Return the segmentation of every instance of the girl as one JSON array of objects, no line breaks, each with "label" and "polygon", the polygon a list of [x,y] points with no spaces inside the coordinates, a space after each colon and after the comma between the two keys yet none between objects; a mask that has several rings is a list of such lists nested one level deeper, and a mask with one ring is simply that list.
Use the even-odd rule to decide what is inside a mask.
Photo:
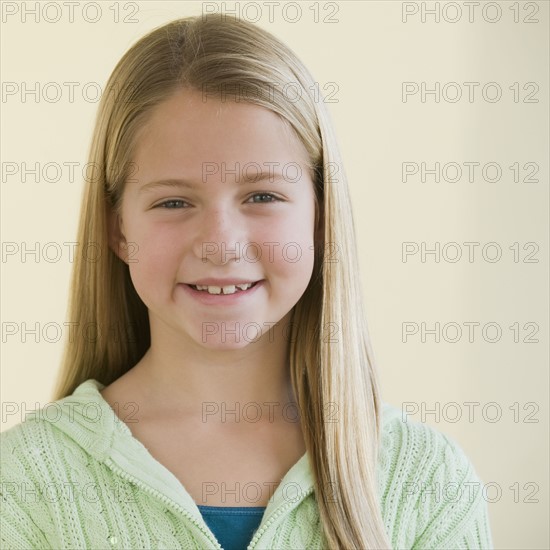
[{"label": "girl", "polygon": [[2,542],[4,548],[180,548],[269,549],[492,548],[487,512],[475,471],[458,444],[425,424],[401,421],[398,409],[382,402],[363,309],[352,212],[345,174],[327,111],[314,97],[314,80],[292,51],[269,33],[249,23],[214,15],[176,20],[151,32],[134,45],[116,66],[100,104],[89,161],[102,168],[98,180],[86,182],[78,242],[95,244],[104,252],[97,261],[80,257],[75,263],[69,312],[77,334],[68,340],[54,403],[28,414],[24,422],[2,434],[3,468]]}]

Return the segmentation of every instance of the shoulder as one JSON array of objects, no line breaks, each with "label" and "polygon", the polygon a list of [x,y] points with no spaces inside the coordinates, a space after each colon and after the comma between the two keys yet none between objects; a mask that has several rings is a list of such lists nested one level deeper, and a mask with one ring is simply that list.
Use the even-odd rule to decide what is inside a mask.
[{"label": "shoulder", "polygon": [[44,488],[49,484],[62,483],[66,478],[54,479],[50,477],[51,471],[50,465],[56,458],[52,452],[50,442],[52,436],[51,428],[47,422],[38,422],[26,420],[0,433],[0,484],[2,488],[2,500],[4,504],[0,509],[0,546],[7,548],[48,548],[47,534],[51,527],[50,515],[48,511],[48,503],[44,496]]},{"label": "shoulder", "polygon": [[411,452],[414,458],[421,460],[443,453],[450,459],[466,459],[464,451],[454,439],[441,431],[427,424],[413,420],[403,411],[391,404],[384,402],[382,406],[382,442],[387,448],[391,449]]},{"label": "shoulder", "polygon": [[1,451],[1,460],[3,466],[21,458],[29,458],[34,455],[40,455],[51,438],[51,425],[47,422],[41,421],[35,416],[28,416],[23,421],[0,433]]},{"label": "shoulder", "polygon": [[[442,480],[449,478],[454,480],[472,475],[473,466],[461,446],[451,437],[429,425],[410,419],[396,407],[384,402],[382,410],[382,426],[379,457],[382,477],[386,476],[388,482],[397,474],[401,480],[406,478],[412,482],[426,479],[435,476]],[[384,488],[390,489],[391,485]]]},{"label": "shoulder", "polygon": [[[491,548],[492,544],[488,521],[487,504],[484,499],[483,484],[471,461],[457,441],[432,426],[410,419],[396,407],[388,403],[383,403],[379,455],[379,489],[384,520],[392,534],[393,542],[401,547],[430,548],[455,548],[462,547]],[[470,539],[473,546],[467,546]]]},{"label": "shoulder", "polygon": [[[84,513],[96,513],[96,500],[87,498],[86,488],[95,486],[98,469],[90,454],[92,450],[98,457],[102,456],[106,445],[101,438],[105,431],[101,429],[102,424],[109,425],[110,418],[105,420],[84,408],[86,404],[93,401],[93,393],[87,401],[86,392],[90,392],[90,384],[82,386],[80,392],[26,413],[23,421],[0,433],[0,474],[3,505],[0,509],[0,547],[17,549],[53,547],[48,541],[58,540],[60,529],[64,529],[69,513],[74,513],[76,498],[80,498],[78,506]],[[73,403],[81,403],[84,407],[72,407]]]},{"label": "shoulder", "polygon": [[73,394],[26,413],[23,421],[0,433],[0,445],[1,475],[3,483],[9,483],[24,487],[29,484],[42,486],[50,482],[59,483],[67,481],[67,471],[74,468],[85,474],[90,454],[101,459],[110,443],[110,431],[104,427],[111,427],[112,420],[100,410],[92,410],[87,406],[95,404],[94,388],[91,382],[86,382]]},{"label": "shoulder", "polygon": [[0,433],[0,445],[1,475],[3,483],[20,483],[25,482],[29,484],[43,482],[44,472],[51,474],[51,467],[55,460],[59,458],[59,453],[75,453],[75,444],[66,434],[55,428],[54,424],[35,415],[28,415],[24,421]]},{"label": "shoulder", "polygon": [[73,394],[33,410],[27,412],[22,422],[0,433],[2,469],[2,474],[12,473],[19,462],[25,463],[25,470],[28,475],[39,474],[52,469],[56,463],[69,464],[76,462],[87,462],[87,454],[100,460],[106,455],[110,447],[117,426],[114,412],[101,397],[98,390],[101,386],[94,380],[87,380],[78,387]]}]

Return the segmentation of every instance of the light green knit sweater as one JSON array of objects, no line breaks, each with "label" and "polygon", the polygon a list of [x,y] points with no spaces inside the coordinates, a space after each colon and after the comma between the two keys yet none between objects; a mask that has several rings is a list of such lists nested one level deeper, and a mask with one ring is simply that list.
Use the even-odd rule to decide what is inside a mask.
[{"label": "light green knit sweater", "polygon": [[[23,422],[0,434],[2,499],[0,533],[1,549],[221,549],[191,497],[173,474],[156,460],[132,434],[128,426],[118,418],[99,392],[104,386],[91,378],[80,385],[72,395],[27,414]],[[378,473],[380,502],[386,529],[394,549],[493,549],[486,504],[481,492],[482,483],[465,454],[453,440],[425,424],[403,420],[398,409],[384,402],[383,411],[383,432]],[[267,505],[263,518],[247,549],[322,549],[321,528],[307,452],[286,474]]]}]

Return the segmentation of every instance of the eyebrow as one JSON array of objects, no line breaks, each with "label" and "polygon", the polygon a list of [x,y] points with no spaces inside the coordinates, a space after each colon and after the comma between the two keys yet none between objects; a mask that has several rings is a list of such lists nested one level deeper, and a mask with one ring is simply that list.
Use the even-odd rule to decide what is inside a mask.
[{"label": "eyebrow", "polygon": [[[196,187],[193,183],[184,179],[172,178],[171,178],[148,182],[139,188],[139,193],[152,190],[161,187],[171,187],[193,189]],[[251,177],[246,175],[242,175],[238,184],[240,185],[252,183],[257,183],[261,181],[269,180],[272,178],[273,182],[279,180],[284,179],[284,176],[278,172],[262,172]],[[235,176],[230,171],[228,177]],[[229,181],[234,182],[234,178]]]}]

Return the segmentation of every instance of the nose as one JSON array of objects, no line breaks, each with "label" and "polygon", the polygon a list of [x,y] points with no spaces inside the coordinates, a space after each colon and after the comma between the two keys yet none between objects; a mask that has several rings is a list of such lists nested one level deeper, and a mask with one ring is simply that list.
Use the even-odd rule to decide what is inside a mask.
[{"label": "nose", "polygon": [[226,264],[230,259],[240,260],[246,241],[244,242],[245,232],[238,213],[227,205],[223,206],[219,205],[204,209],[201,219],[197,222],[200,224],[194,244],[194,253],[203,263],[210,262],[217,264]]}]

